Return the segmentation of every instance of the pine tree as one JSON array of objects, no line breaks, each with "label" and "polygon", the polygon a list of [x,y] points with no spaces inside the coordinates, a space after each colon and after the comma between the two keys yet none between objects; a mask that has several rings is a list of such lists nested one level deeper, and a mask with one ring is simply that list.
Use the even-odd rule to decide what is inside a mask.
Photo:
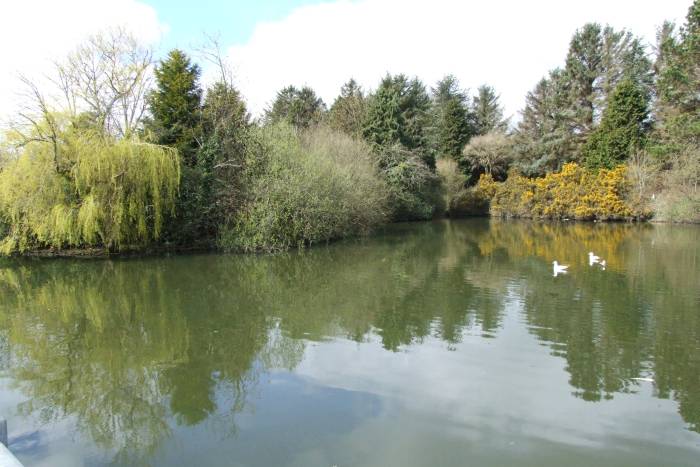
[{"label": "pine tree", "polygon": [[435,158],[429,143],[428,135],[430,102],[430,98],[426,91],[425,87],[417,78],[409,79],[403,74],[394,76],[387,74],[382,80],[377,90],[369,100],[366,120],[363,131],[363,135],[367,141],[376,146],[387,148],[396,144],[400,144],[405,148],[416,153],[431,169],[435,169]]},{"label": "pine tree", "polygon": [[610,169],[623,162],[629,157],[631,153],[643,147],[645,137],[648,124],[648,109],[649,97],[632,79],[626,79],[619,84],[613,93],[607,107],[604,111],[600,125],[594,130],[583,149],[583,154],[586,166],[593,169],[604,168]]},{"label": "pine tree", "polygon": [[477,93],[473,100],[472,112],[474,121],[474,133],[477,135],[482,135],[487,133],[500,131],[505,132],[508,127],[508,120],[504,118],[503,108],[500,104],[498,96],[493,88],[487,85],[483,85],[478,88]]},{"label": "pine tree", "polygon": [[335,100],[329,112],[329,125],[333,128],[353,136],[361,136],[364,123],[366,119],[367,105],[367,101],[362,89],[353,78],[342,86],[340,95]]},{"label": "pine tree", "polygon": [[543,78],[532,91],[526,95],[526,105],[514,136],[516,164],[523,173],[529,176],[540,176],[550,172],[558,171],[564,163],[571,161],[573,156],[572,145],[572,137],[567,124],[568,118],[569,93],[568,82],[562,70],[557,69],[551,72],[547,78]]},{"label": "pine tree", "polygon": [[276,97],[272,105],[265,112],[265,119],[267,123],[285,122],[298,128],[307,128],[321,122],[326,111],[326,106],[322,99],[318,97],[313,89],[307,86],[298,89],[294,86],[288,86],[277,93]]},{"label": "pine tree", "polygon": [[700,73],[700,4],[700,0],[695,0],[686,17],[686,23],[677,34],[674,25],[667,22],[661,30],[658,39],[656,67],[657,73],[655,112],[657,123],[656,138],[661,146],[656,149],[662,155],[680,151],[688,145],[700,146]]},{"label": "pine tree", "polygon": [[566,59],[565,72],[570,94],[567,116],[570,129],[573,155],[572,159],[577,160],[582,147],[600,119],[611,95],[619,83],[625,79],[630,79],[645,92],[650,92],[652,84],[652,68],[641,40],[625,30],[617,31],[608,26],[604,27],[596,23],[588,23],[576,32],[571,40]]},{"label": "pine tree", "polygon": [[178,49],[173,49],[168,55],[155,69],[156,88],[149,96],[148,101],[153,119],[146,125],[147,130],[158,144],[166,145],[176,148],[187,165],[191,166],[195,164],[195,156],[198,146],[197,141],[200,131],[200,116],[202,91],[199,85],[200,70],[198,66],[192,63],[187,55]]},{"label": "pine tree", "polygon": [[468,142],[472,132],[468,102],[468,97],[465,91],[461,90],[457,80],[453,75],[448,75],[438,82],[436,87],[432,89],[432,95],[431,112],[433,121],[431,127],[431,142],[438,155],[455,159],[459,158],[464,145]]}]

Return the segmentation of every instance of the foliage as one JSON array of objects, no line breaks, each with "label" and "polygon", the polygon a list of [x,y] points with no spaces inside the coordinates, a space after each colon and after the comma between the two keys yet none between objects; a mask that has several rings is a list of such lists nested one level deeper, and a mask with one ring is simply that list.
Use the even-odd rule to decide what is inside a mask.
[{"label": "foliage", "polygon": [[653,80],[651,63],[641,40],[625,30],[617,31],[608,26],[604,27],[595,23],[588,23],[576,32],[570,42],[564,68],[551,71],[527,96],[526,105],[516,133],[515,145],[517,156],[517,165],[526,175],[539,176],[558,170],[567,162],[582,162],[582,148],[598,124],[615,89],[624,80],[631,80],[644,95],[651,95]]},{"label": "foliage", "polygon": [[200,124],[200,116],[202,93],[199,83],[200,71],[199,66],[192,63],[187,55],[179,49],[172,49],[167,56],[155,69],[156,87],[148,96],[148,101],[152,117],[146,126],[150,136],[157,144],[166,145],[177,149],[185,164],[191,167],[196,163],[196,152],[201,131]]},{"label": "foliage", "polygon": [[626,79],[631,81],[641,88],[643,93],[649,94],[652,82],[651,65],[641,41],[625,30],[617,31],[608,26],[604,27],[596,23],[588,23],[576,32],[571,40],[566,60],[565,74],[570,83],[569,122],[575,147],[577,153],[585,142],[588,136],[592,132],[610,97],[620,82]]},{"label": "foliage", "polygon": [[342,86],[340,95],[336,99],[330,109],[328,117],[328,122],[331,128],[344,132],[354,137],[361,137],[364,123],[366,119],[367,107],[367,99],[362,89],[353,78]]},{"label": "foliage", "polygon": [[440,158],[436,164],[436,171],[441,180],[443,188],[443,194],[445,213],[452,218],[455,201],[465,192],[466,178],[460,170],[456,161],[446,158]]},{"label": "foliage", "polygon": [[471,136],[473,131],[467,93],[460,89],[458,80],[453,75],[447,75],[432,89],[431,104],[431,114],[432,122],[430,134],[434,151],[441,157],[450,157],[454,159],[458,159],[464,146]]},{"label": "foliage", "polygon": [[575,153],[567,121],[568,82],[563,71],[558,69],[549,73],[548,77],[541,79],[533,90],[526,95],[526,105],[522,113],[522,117],[514,136],[514,149],[516,158],[515,162],[521,172],[526,175],[533,176],[541,176],[546,173],[560,170],[562,165],[573,160]]},{"label": "foliage", "polygon": [[302,129],[319,124],[322,120],[326,111],[326,106],[322,99],[317,96],[313,89],[307,86],[298,89],[294,86],[288,86],[278,92],[272,105],[265,112],[265,121],[269,124],[273,124],[283,122],[298,128]]},{"label": "foliage", "polygon": [[686,148],[683,152],[675,153],[671,161],[671,168],[662,174],[662,182],[665,187],[655,202],[655,217],[660,220],[678,222],[687,222],[700,223],[700,148]]},{"label": "foliage", "polygon": [[477,135],[483,135],[490,132],[505,132],[508,127],[508,119],[504,118],[503,108],[500,104],[499,97],[493,88],[487,85],[483,85],[478,88],[477,93],[473,100],[472,112],[474,121],[474,133]]},{"label": "foliage", "polygon": [[379,157],[381,172],[388,185],[391,211],[391,218],[396,221],[425,220],[433,218],[435,214],[441,210],[442,196],[441,192],[440,179],[415,152],[407,150],[399,144],[381,150]]},{"label": "foliage", "polygon": [[700,70],[698,66],[700,59],[700,0],[695,0],[689,9],[685,23],[678,33],[672,24],[667,23],[660,29],[656,67],[657,71],[656,94],[654,113],[656,118],[655,128],[650,139],[649,150],[667,169],[662,175],[663,190],[657,200],[656,205],[657,217],[664,220],[700,222],[700,192],[698,188],[700,183],[700,97],[697,92],[700,87]]},{"label": "foliage", "polygon": [[135,245],[143,245],[159,237],[165,216],[172,212],[180,178],[179,164],[174,150],[129,139],[116,140],[88,133],[65,133],[60,144],[58,165],[53,146],[45,142],[34,142],[26,145],[17,159],[0,172],[0,216],[11,227],[0,245],[3,254],[21,252],[31,248],[103,247],[114,249]]},{"label": "foliage", "polygon": [[163,239],[175,244],[191,246],[195,245],[206,246],[215,243],[219,227],[227,222],[235,215],[240,203],[241,182],[240,177],[247,155],[255,145],[255,139],[251,137],[250,118],[240,93],[234,88],[222,82],[216,82],[208,89],[201,111],[202,142],[196,153],[193,167],[183,167],[181,188],[178,196],[176,214],[169,221]]},{"label": "foliage", "polygon": [[612,95],[598,127],[592,133],[583,149],[583,157],[587,167],[592,169],[603,168],[610,169],[626,160],[631,153],[643,148],[645,135],[648,124],[648,103],[649,97],[632,81],[628,79],[621,82]]},{"label": "foliage", "polygon": [[304,246],[352,235],[366,234],[387,219],[387,190],[385,182],[379,176],[373,154],[367,145],[350,137],[321,127],[298,133],[290,126],[282,124],[269,126],[261,131],[261,153],[251,156],[245,175],[245,199],[236,220],[221,234],[220,245],[227,249],[250,251],[275,251]]},{"label": "foliage", "polygon": [[435,158],[430,146],[428,136],[428,128],[430,121],[430,98],[422,82],[416,78],[411,79],[402,74],[393,76],[388,73],[382,80],[376,92],[370,97],[367,113],[367,118],[363,131],[363,137],[379,151],[400,144],[420,157],[432,171],[435,167]]},{"label": "foliage", "polygon": [[520,217],[544,219],[563,219],[600,220],[627,219],[636,215],[625,201],[627,189],[626,170],[624,166],[619,166],[611,170],[602,169],[596,173],[588,170],[574,163],[565,164],[560,173],[551,173],[544,177],[531,179],[512,172],[506,181],[495,185],[490,177],[484,175],[477,186],[485,192],[493,192],[489,211],[492,215],[503,217]]},{"label": "foliage", "polygon": [[502,181],[505,177],[512,159],[512,145],[509,137],[502,133],[487,133],[487,134],[476,136],[464,147],[460,164],[469,176],[471,185],[475,183],[480,175],[484,173]]},{"label": "foliage", "polygon": [[[482,189],[482,185],[470,187],[466,187],[467,178],[460,169],[458,164],[453,159],[438,159],[437,166],[437,173],[442,179],[445,213],[448,217],[455,218],[470,216],[484,216],[488,215],[489,209],[489,202],[493,194]],[[490,175],[482,175],[482,180],[486,179],[493,180]]]}]

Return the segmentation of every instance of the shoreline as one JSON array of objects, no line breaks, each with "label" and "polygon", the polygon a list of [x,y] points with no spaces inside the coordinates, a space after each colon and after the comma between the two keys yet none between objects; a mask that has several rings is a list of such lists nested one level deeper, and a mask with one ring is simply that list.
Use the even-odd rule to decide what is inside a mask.
[{"label": "shoreline", "polygon": [[[0,260],[23,259],[118,259],[141,258],[198,253],[219,253],[248,255],[271,254],[275,253],[232,251],[227,251],[215,246],[200,245],[196,246],[177,246],[157,245],[140,249],[133,247],[118,251],[109,251],[109,249],[92,247],[87,248],[51,249],[34,249],[21,253],[5,256],[0,256]],[[542,219],[526,217],[507,217],[484,215],[453,217],[441,216],[428,220],[407,221],[395,222],[383,225],[379,229],[394,225],[399,225],[413,222],[418,223],[425,223],[443,220],[492,219],[509,221],[516,220],[543,223],[574,223],[597,224],[640,224],[690,226],[700,226],[699,222],[678,222],[653,219],[640,220],[636,219],[586,220],[574,219]],[[331,243],[353,237],[344,237],[317,243],[306,247],[312,247],[322,243]],[[372,232],[368,236],[373,236]],[[299,248],[291,248],[295,250]]]}]

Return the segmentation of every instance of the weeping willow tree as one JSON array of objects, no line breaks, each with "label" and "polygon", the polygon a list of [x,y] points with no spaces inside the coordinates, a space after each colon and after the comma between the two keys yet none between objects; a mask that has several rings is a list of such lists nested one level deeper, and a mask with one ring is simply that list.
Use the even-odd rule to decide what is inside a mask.
[{"label": "weeping willow tree", "polygon": [[25,141],[22,147],[0,170],[0,223],[8,226],[0,243],[0,253],[9,254],[35,248],[55,248],[103,247],[115,251],[125,247],[142,246],[159,237],[164,217],[172,212],[179,186],[180,168],[176,150],[131,139],[117,139],[88,131],[62,130],[52,138],[35,137]]}]

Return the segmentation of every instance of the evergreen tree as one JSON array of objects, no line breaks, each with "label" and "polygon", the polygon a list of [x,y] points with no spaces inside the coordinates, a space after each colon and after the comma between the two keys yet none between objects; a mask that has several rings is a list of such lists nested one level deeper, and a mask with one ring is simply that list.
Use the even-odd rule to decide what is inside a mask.
[{"label": "evergreen tree", "polygon": [[664,156],[670,153],[679,152],[689,145],[696,147],[700,147],[700,65],[700,0],[695,0],[686,17],[686,23],[677,34],[674,25],[668,22],[662,27],[658,39],[658,54],[655,67],[657,72],[655,115],[657,122],[656,138],[659,144],[657,152]]},{"label": "evergreen tree", "polygon": [[362,89],[353,78],[342,86],[340,95],[335,100],[329,112],[329,125],[333,128],[353,136],[361,136],[364,123],[366,119],[367,105],[367,101]]},{"label": "evergreen tree", "polygon": [[326,111],[326,106],[322,99],[318,97],[312,88],[305,86],[299,89],[294,86],[288,86],[277,93],[277,95],[271,107],[265,111],[265,119],[267,123],[286,122],[298,128],[307,128],[321,122]]},{"label": "evergreen tree", "polygon": [[599,75],[602,61],[602,47],[601,26],[596,23],[589,23],[576,32],[571,40],[566,60],[566,76],[570,83],[572,119],[570,125],[575,135],[579,135],[582,141],[592,131],[594,123],[594,84]]},{"label": "evergreen tree", "polygon": [[477,93],[473,100],[472,112],[474,121],[474,131],[476,135],[483,135],[487,133],[500,131],[505,132],[508,127],[508,120],[504,118],[503,108],[500,104],[499,97],[495,92],[493,88],[487,85],[483,85],[478,88]]},{"label": "evergreen tree", "polygon": [[569,91],[568,82],[562,70],[557,69],[549,73],[548,77],[542,79],[526,97],[526,105],[514,136],[514,141],[516,157],[516,164],[523,173],[529,176],[539,176],[549,172],[558,171],[564,163],[571,161],[573,156],[571,134],[567,124],[568,120]]},{"label": "evergreen tree", "polygon": [[596,23],[588,23],[575,32],[570,43],[566,59],[565,73],[570,94],[567,112],[568,125],[570,129],[571,147],[574,153],[573,159],[577,160],[582,147],[600,119],[611,95],[619,83],[625,79],[630,79],[646,93],[650,92],[652,84],[652,68],[641,40],[625,30],[617,31],[608,26],[604,27]]},{"label": "evergreen tree", "polygon": [[168,53],[167,57],[155,67],[156,88],[148,97],[152,118],[146,126],[156,143],[176,148],[187,165],[191,166],[195,165],[195,156],[198,146],[197,141],[200,131],[200,116],[202,92],[199,84],[200,70],[198,66],[192,63],[187,55],[178,49],[174,49]]},{"label": "evergreen tree", "polygon": [[458,159],[463,148],[468,141],[472,133],[467,93],[460,89],[457,79],[453,75],[448,75],[438,82],[436,87],[432,89],[432,96],[431,111],[433,122],[431,128],[431,138],[433,146],[438,155]]},{"label": "evergreen tree", "polygon": [[364,126],[363,135],[372,144],[384,148],[399,144],[405,148],[416,153],[433,171],[435,167],[435,159],[428,140],[428,130],[430,115],[430,98],[423,84],[416,78],[410,80],[403,74],[394,76],[387,74],[382,80],[376,92],[370,99],[367,112],[367,119]]},{"label": "evergreen tree", "polygon": [[633,151],[640,149],[643,145],[647,126],[649,97],[632,79],[626,79],[619,84],[613,93],[605,110],[600,124],[593,132],[583,149],[583,155],[587,166],[592,169],[605,168],[609,169],[625,161]]}]

